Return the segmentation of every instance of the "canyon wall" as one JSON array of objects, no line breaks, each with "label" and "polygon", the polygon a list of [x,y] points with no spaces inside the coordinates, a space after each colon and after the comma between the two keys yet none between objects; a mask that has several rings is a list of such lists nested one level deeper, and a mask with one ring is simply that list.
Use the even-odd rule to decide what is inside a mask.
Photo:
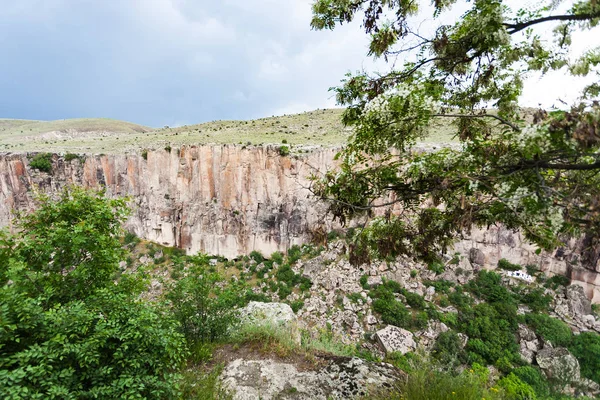
[{"label": "canyon wall", "polygon": [[315,229],[329,229],[331,223],[324,219],[325,206],[310,198],[308,177],[319,168],[332,165],[336,149],[330,148],[308,153],[302,157],[280,157],[276,148],[271,146],[247,148],[231,145],[181,147],[180,149],[148,151],[146,158],[139,155],[110,155],[88,156],[82,164],[78,159],[67,162],[62,157],[54,156],[52,173],[46,173],[29,168],[27,154],[0,154],[0,226],[9,226],[12,209],[28,210],[34,207],[32,195],[35,188],[48,192],[56,191],[68,184],[75,184],[87,187],[105,187],[109,196],[131,196],[133,212],[125,227],[141,237],[168,246],[176,246],[190,253],[202,252],[221,255],[230,258],[256,250],[266,254],[285,250],[294,244],[306,243]]},{"label": "canyon wall", "polygon": [[[105,187],[109,196],[131,196],[132,213],[125,227],[141,237],[164,245],[181,247],[191,254],[199,252],[222,255],[231,258],[257,250],[267,255],[277,251],[286,251],[290,246],[308,242],[315,232],[328,232],[334,224],[326,215],[326,205],[311,196],[309,175],[333,168],[336,148],[317,148],[290,158],[280,156],[276,146],[243,147],[234,145],[205,145],[150,151],[145,158],[137,154],[87,156],[83,162],[77,159],[68,162],[55,154],[51,174],[30,169],[27,154],[0,154],[0,226],[10,226],[12,209],[29,210],[35,206],[32,194],[37,189],[47,192],[56,192],[66,185],[75,184],[90,187]],[[471,263],[482,268],[494,268],[501,257],[522,265],[535,264],[547,273],[565,275],[585,288],[586,294],[595,302],[600,302],[600,264],[587,261],[581,257],[583,243],[574,241],[566,248],[550,253],[536,253],[536,247],[525,243],[521,234],[497,227],[475,229],[469,237],[458,242],[450,253],[459,252]]]}]

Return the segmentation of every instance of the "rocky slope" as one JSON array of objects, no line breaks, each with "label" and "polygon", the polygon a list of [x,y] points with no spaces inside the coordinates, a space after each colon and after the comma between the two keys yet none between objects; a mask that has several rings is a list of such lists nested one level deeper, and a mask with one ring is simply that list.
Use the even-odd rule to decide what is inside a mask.
[{"label": "rocky slope", "polygon": [[[337,148],[327,147],[296,149],[293,156],[281,156],[278,146],[205,145],[153,150],[141,154],[88,156],[67,161],[64,156],[54,155],[52,159],[52,171],[48,173],[31,169],[28,154],[0,153],[0,226],[10,226],[12,210],[28,210],[34,207],[33,194],[36,188],[46,192],[55,192],[70,184],[105,188],[109,196],[130,196],[133,211],[126,227],[141,237],[164,245],[180,247],[190,254],[202,252],[233,258],[255,250],[267,254],[286,250],[294,244],[305,243],[315,236],[328,232],[334,225],[326,216],[326,205],[311,197],[309,176],[333,167]],[[536,264],[549,274],[565,275],[584,288],[587,296],[595,302],[600,302],[600,264],[581,257],[582,243],[573,242],[569,247],[552,253],[536,253],[536,248],[524,242],[521,235],[501,228],[492,227],[486,230],[474,230],[470,237],[458,242],[453,250],[480,267],[495,266],[501,257],[520,265]]]}]

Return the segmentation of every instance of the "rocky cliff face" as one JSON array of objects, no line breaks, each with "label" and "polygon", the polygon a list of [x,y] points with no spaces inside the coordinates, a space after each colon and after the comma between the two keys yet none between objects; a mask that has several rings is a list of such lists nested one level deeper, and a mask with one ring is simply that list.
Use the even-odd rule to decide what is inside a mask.
[{"label": "rocky cliff face", "polygon": [[27,210],[35,206],[31,196],[36,188],[48,192],[56,191],[68,184],[96,187],[105,186],[109,196],[131,196],[133,213],[125,226],[141,237],[164,245],[180,247],[190,253],[203,252],[231,257],[257,250],[267,255],[277,250],[284,251],[292,245],[306,242],[313,231],[321,226],[326,229],[328,222],[323,219],[325,207],[310,198],[308,177],[319,169],[332,164],[336,149],[330,148],[308,153],[302,157],[280,157],[276,148],[267,146],[250,148],[230,145],[183,147],[179,149],[148,151],[146,159],[139,155],[114,155],[88,156],[83,163],[77,159],[67,162],[62,157],[54,156],[52,174],[41,172],[29,168],[26,154],[0,154],[0,226],[10,225],[11,209]]},{"label": "rocky cliff face", "polygon": [[[307,242],[315,232],[327,232],[333,224],[325,215],[326,205],[311,197],[309,175],[334,167],[335,148],[321,148],[293,157],[280,157],[276,147],[269,146],[245,148],[233,145],[208,145],[173,148],[170,152],[163,150],[149,151],[146,158],[139,155],[110,155],[88,156],[83,162],[78,159],[67,161],[62,157],[54,156],[52,174],[30,169],[27,154],[0,154],[0,226],[10,226],[12,209],[27,210],[35,207],[31,196],[36,189],[53,193],[68,184],[105,188],[110,196],[131,196],[133,212],[126,226],[141,237],[169,246],[177,246],[192,254],[199,252],[222,255],[230,258],[256,250],[266,254],[286,250],[292,245]],[[585,288],[586,294],[596,302],[600,301],[600,265],[591,263],[581,257],[582,243],[573,242],[568,248],[551,253],[536,254],[536,248],[527,244],[519,234],[499,228],[475,230],[470,237],[457,243],[454,250],[469,258],[472,263],[483,268],[495,267],[500,257],[521,265],[536,264],[548,273],[565,275]]]}]

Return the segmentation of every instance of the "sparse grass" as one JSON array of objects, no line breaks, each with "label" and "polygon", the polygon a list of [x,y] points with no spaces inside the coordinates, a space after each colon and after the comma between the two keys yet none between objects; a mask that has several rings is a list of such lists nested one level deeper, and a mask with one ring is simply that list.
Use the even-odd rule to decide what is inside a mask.
[{"label": "sparse grass", "polygon": [[[0,120],[0,151],[42,151],[57,152],[121,154],[127,152],[137,152],[142,148],[158,150],[185,145],[220,144],[256,145],[275,144],[287,150],[292,154],[301,153],[308,150],[307,146],[340,146],[346,143],[352,132],[351,128],[344,127],[341,122],[342,109],[327,109],[307,112],[299,114],[265,118],[249,121],[216,121],[180,127],[154,129],[126,122],[107,119],[79,119],[47,121]],[[443,143],[452,141],[450,123],[447,119],[433,125],[430,136],[422,141],[429,143]]]},{"label": "sparse grass", "polygon": [[224,368],[221,364],[209,371],[204,371],[200,368],[194,368],[184,371],[182,375],[181,387],[182,393],[181,399],[192,400],[222,400],[233,399],[232,394],[227,391],[221,384],[219,380],[219,376]]}]

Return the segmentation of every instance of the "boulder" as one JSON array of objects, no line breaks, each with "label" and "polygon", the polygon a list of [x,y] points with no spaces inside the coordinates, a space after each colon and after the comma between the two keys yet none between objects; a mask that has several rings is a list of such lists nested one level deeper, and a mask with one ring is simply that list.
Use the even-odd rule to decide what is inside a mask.
[{"label": "boulder", "polygon": [[234,400],[303,399],[309,400],[344,399],[362,398],[367,395],[369,389],[379,389],[390,386],[405,374],[388,364],[368,362],[358,358],[338,357],[332,357],[321,370],[313,371],[301,371],[293,364],[273,361],[269,359],[265,360],[250,360],[238,359],[228,364],[224,369],[220,377],[221,384],[232,396]]},{"label": "boulder", "polygon": [[471,248],[469,251],[469,261],[473,264],[475,264],[479,266],[483,266],[485,263],[485,255],[482,250],[475,248]]},{"label": "boulder", "polygon": [[576,382],[580,380],[580,367],[577,359],[565,348],[557,348],[545,347],[537,353],[535,358],[538,365],[549,379],[566,384],[572,382]]},{"label": "boulder", "polygon": [[540,342],[537,337],[533,330],[532,330],[523,324],[519,324],[517,334],[520,347],[520,351],[519,352],[523,360],[530,364],[532,363],[534,359],[536,354],[540,348]]},{"label": "boulder", "polygon": [[376,332],[376,337],[381,346],[387,354],[393,352],[397,352],[404,354],[413,350],[416,348],[416,344],[414,340],[413,334],[409,331],[389,324],[387,327]]},{"label": "boulder", "polygon": [[592,313],[591,303],[584,292],[584,288],[578,285],[569,285],[566,290],[566,295],[567,303],[569,310],[575,318],[584,316]]}]

